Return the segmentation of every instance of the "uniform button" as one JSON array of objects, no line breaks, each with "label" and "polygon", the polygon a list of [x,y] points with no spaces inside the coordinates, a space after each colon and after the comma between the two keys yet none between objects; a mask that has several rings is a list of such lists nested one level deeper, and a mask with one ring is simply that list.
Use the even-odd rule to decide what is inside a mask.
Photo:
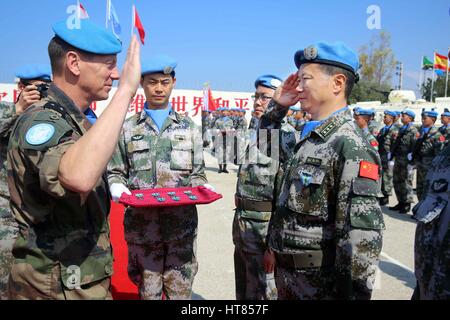
[{"label": "uniform button", "polygon": [[105,273],[109,275],[112,273],[112,266],[109,264],[108,263],[105,267]]}]

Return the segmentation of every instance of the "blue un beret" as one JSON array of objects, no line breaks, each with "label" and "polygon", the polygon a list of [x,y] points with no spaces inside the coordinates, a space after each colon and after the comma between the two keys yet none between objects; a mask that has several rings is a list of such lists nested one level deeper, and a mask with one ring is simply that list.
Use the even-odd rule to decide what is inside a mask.
[{"label": "blue un beret", "polygon": [[416,115],[415,116],[415,112],[410,109],[406,109],[404,110],[400,113],[405,114],[413,118],[414,119]]},{"label": "blue un beret", "polygon": [[446,108],[445,107],[443,114],[442,112],[441,116],[445,116],[450,117],[450,110]]},{"label": "blue un beret", "polygon": [[357,72],[360,66],[357,53],[341,42],[330,43],[324,42],[318,42],[304,49],[299,50],[295,53],[294,60],[298,69],[303,63],[314,63],[323,64],[340,67],[351,72],[355,75],[357,81],[359,77]]},{"label": "blue un beret", "polygon": [[437,118],[438,116],[438,112],[433,109],[429,110],[422,109],[422,111],[421,115],[424,116]]},{"label": "blue un beret", "polygon": [[276,89],[282,82],[282,79],[276,76],[272,75],[263,75],[259,77],[258,77],[255,82],[255,88],[256,88],[261,85],[262,86],[272,89]]},{"label": "blue un beret", "polygon": [[67,25],[66,20],[55,23],[52,28],[56,36],[57,36],[69,44],[76,48],[90,53],[102,55],[110,55],[119,53],[122,49],[122,44],[114,35],[114,34],[106,29],[94,24],[87,19],[80,19],[80,28],[69,28]]},{"label": "blue un beret", "polygon": [[301,111],[301,108],[298,106],[292,106],[288,108],[291,110],[294,111]]},{"label": "blue un beret", "polygon": [[159,54],[161,55],[156,55],[142,62],[142,73],[141,71],[142,76],[147,74],[156,73],[171,74],[177,66],[177,62],[172,58],[166,55]]},{"label": "blue un beret", "polygon": [[401,115],[403,113],[400,111],[394,111],[397,117]]},{"label": "blue un beret", "polygon": [[30,64],[28,65],[24,65],[17,69],[15,74],[17,78],[24,80],[38,80],[51,81],[51,69],[49,65],[41,64]]},{"label": "blue un beret", "polygon": [[359,107],[357,107],[353,109],[354,115],[358,115],[371,116],[375,114],[375,110],[373,109],[366,109]]},{"label": "blue un beret", "polygon": [[385,115],[389,115],[393,117],[396,117],[398,113],[396,112],[398,111],[394,111],[386,110],[384,112]]}]

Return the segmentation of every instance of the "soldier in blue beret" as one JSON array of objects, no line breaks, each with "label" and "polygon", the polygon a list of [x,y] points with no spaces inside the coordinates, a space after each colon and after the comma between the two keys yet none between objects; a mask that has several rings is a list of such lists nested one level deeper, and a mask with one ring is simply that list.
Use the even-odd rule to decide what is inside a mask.
[{"label": "soldier in blue beret", "polygon": [[447,108],[445,108],[443,113],[441,115],[441,121],[442,125],[439,129],[440,133],[445,137],[446,141],[444,143],[446,147],[449,143],[450,139],[450,110]]},{"label": "soldier in blue beret", "polygon": [[[125,121],[117,149],[112,160],[108,165],[108,180],[111,187],[111,194],[114,201],[118,202],[123,192],[130,193],[129,189],[137,190],[159,188],[194,187],[202,185],[214,191],[213,187],[208,184],[204,171],[204,164],[201,131],[188,116],[182,115],[174,110],[170,101],[171,94],[176,84],[175,70],[177,63],[174,59],[166,55],[156,55],[143,60],[141,84],[146,98],[144,109]],[[168,300],[190,299],[192,294],[192,285],[198,269],[198,262],[196,256],[196,238],[198,230],[198,213],[195,205],[156,208],[152,207],[139,208],[127,207],[124,220],[125,238],[127,242],[129,255],[128,264],[128,273],[130,278],[138,287],[140,298],[146,300],[161,300],[163,293]]]},{"label": "soldier in blue beret", "polygon": [[422,118],[422,124],[416,136],[417,140],[414,147],[412,164],[416,166],[417,171],[416,180],[416,188],[418,200],[422,200],[425,194],[426,188],[426,176],[432,161],[442,150],[444,146],[445,138],[439,131],[439,130],[435,125],[435,123],[439,114],[434,109],[428,110],[423,109],[421,114]]},{"label": "soldier in blue beret", "polygon": [[389,207],[390,210],[397,211],[401,214],[405,214],[409,212],[411,208],[411,203],[414,201],[413,196],[413,188],[412,184],[414,167],[412,162],[413,160],[413,150],[414,150],[417,138],[417,129],[413,124],[415,117],[415,112],[410,109],[406,109],[401,112],[401,121],[402,125],[391,149],[391,156],[394,161],[393,176],[393,180],[394,188],[398,203],[394,206]]},{"label": "soldier in blue beret", "polygon": [[8,149],[9,188],[11,192],[11,206],[13,213],[21,228],[13,253],[15,258],[9,281],[9,295],[11,299],[111,299],[112,256],[108,216],[110,209],[109,190],[105,174],[105,168],[114,152],[129,105],[139,85],[140,75],[140,48],[136,38],[132,39],[117,91],[109,105],[95,124],[91,125],[84,114],[92,102],[107,99],[114,80],[120,79],[115,57],[121,50],[121,44],[113,34],[87,20],[81,20],[80,28],[69,29],[65,21],[53,25],[54,36],[49,43],[48,49],[54,82],[49,86],[46,97],[35,103],[20,116],[12,133]]},{"label": "soldier in blue beret", "polygon": [[384,110],[384,116],[383,121],[385,125],[380,131],[376,138],[378,142],[379,146],[378,150],[380,155],[382,166],[382,183],[381,190],[383,194],[383,198],[380,198],[380,205],[387,205],[389,202],[389,198],[392,194],[392,183],[394,162],[392,160],[392,156],[391,149],[394,142],[397,137],[398,133],[398,128],[395,124],[395,119],[397,116],[397,112],[388,110]]},{"label": "soldier in blue beret", "polygon": [[382,244],[383,215],[379,205],[381,162],[377,151],[368,144],[364,135],[354,122],[348,106],[348,98],[358,77],[359,62],[357,53],[341,42],[334,43],[318,42],[295,53],[294,60],[299,72],[290,75],[276,91],[266,113],[262,117],[259,128],[278,128],[289,107],[300,102],[302,110],[311,114],[311,120],[304,125],[301,132],[301,140],[292,147],[293,155],[285,166],[275,210],[271,217],[268,234],[268,250],[265,257],[266,272],[276,269],[275,278],[279,299],[370,299]]},{"label": "soldier in blue beret", "polygon": [[10,195],[8,188],[7,177],[7,147],[10,139],[10,135],[18,117],[29,107],[40,100],[45,93],[45,89],[48,85],[51,79],[51,71],[45,65],[35,64],[19,67],[15,75],[19,80],[17,87],[20,93],[15,103],[0,102],[0,300],[4,300],[8,299],[8,280],[13,260],[12,249],[19,231],[17,223],[14,218],[9,205]]},{"label": "soldier in blue beret", "polygon": [[369,143],[374,149],[378,151],[378,142],[375,136],[370,132],[369,125],[373,115],[374,115],[375,111],[372,109],[366,109],[359,107],[358,107],[354,109],[354,118],[355,122],[358,126],[363,132],[366,138]]}]

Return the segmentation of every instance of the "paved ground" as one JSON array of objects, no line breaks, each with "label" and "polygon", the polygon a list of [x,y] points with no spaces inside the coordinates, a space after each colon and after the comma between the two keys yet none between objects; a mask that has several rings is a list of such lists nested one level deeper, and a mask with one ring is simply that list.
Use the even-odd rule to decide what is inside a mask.
[{"label": "paved ground", "polygon": [[[209,205],[199,206],[199,226],[198,247],[197,251],[199,264],[199,271],[195,279],[193,299],[204,299],[231,300],[235,299],[233,256],[234,247],[232,241],[231,230],[233,215],[237,167],[229,164],[229,174],[217,174],[217,161],[209,153],[205,152],[206,173],[209,181],[223,196],[221,200]],[[409,300],[412,294],[415,283],[413,271],[414,267],[413,252],[415,225],[414,220],[410,219],[410,215],[405,216],[389,210],[384,208],[386,228],[384,235],[383,249],[373,299],[378,300]],[[395,205],[396,201],[392,196],[390,205]]]}]

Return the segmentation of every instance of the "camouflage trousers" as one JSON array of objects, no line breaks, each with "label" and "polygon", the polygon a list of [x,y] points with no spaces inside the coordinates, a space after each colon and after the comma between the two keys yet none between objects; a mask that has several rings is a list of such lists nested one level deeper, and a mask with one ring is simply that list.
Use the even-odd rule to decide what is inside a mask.
[{"label": "camouflage trousers", "polygon": [[393,172],[393,168],[389,168],[388,163],[383,161],[382,164],[382,192],[384,197],[388,197],[392,195]]},{"label": "camouflage trousers", "polygon": [[[236,209],[232,227],[233,241],[235,246],[234,257],[236,300],[276,300],[277,296],[274,275],[265,273],[264,268],[263,260],[266,247],[265,239],[267,235],[268,224],[270,217],[270,212],[265,213],[254,211],[247,211]],[[245,216],[252,214],[264,220],[246,218]]]},{"label": "camouflage trousers", "polygon": [[14,218],[11,215],[9,204],[8,200],[0,196],[0,300],[8,300],[8,281],[14,258],[12,254],[12,249],[16,239],[18,235],[18,228]]},{"label": "camouflage trousers", "polygon": [[23,263],[15,263],[12,268],[9,280],[9,299],[14,300],[112,300],[111,287],[111,277],[107,277],[81,286],[80,288],[70,289],[63,282],[61,276],[62,272],[60,263],[55,263],[53,267],[47,273],[43,274],[35,270],[29,272],[32,268],[29,264]]},{"label": "camouflage trousers", "polygon": [[235,279],[236,293],[236,300],[277,300],[277,292],[275,284],[274,274],[267,274],[264,270],[263,260],[264,258],[264,252],[257,254],[245,252],[237,247],[235,247],[234,256]]},{"label": "camouflage trousers", "polygon": [[416,187],[417,196],[419,201],[423,199],[425,195],[426,191],[426,177],[428,170],[429,165],[428,165],[417,163],[416,168],[417,168]]},{"label": "camouflage trousers", "polygon": [[166,298],[170,300],[186,300],[191,299],[193,282],[198,269],[198,263],[196,257],[196,238],[190,238],[179,241],[167,242],[151,245],[128,243],[129,256],[128,269],[128,273],[131,280],[138,286],[140,299],[147,300],[161,300],[163,292]]},{"label": "camouflage trousers", "polygon": [[407,166],[407,162],[395,160],[394,168],[393,181],[395,193],[399,203],[405,204],[407,203],[411,203],[414,201],[413,194],[413,175],[408,173]]}]

